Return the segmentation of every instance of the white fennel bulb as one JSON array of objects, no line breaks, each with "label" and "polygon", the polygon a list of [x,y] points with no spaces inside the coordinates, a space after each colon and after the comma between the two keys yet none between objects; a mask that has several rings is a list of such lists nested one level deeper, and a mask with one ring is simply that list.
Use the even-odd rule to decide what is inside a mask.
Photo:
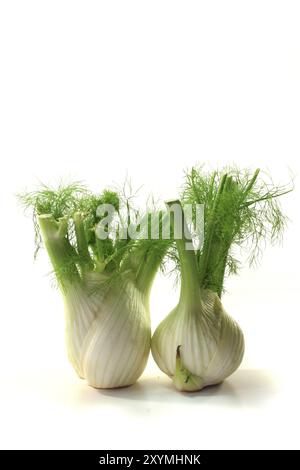
[{"label": "white fennel bulb", "polygon": [[244,340],[242,331],[234,320],[225,312],[217,294],[207,291],[200,293],[197,303],[193,305],[183,300],[178,305],[163,321],[156,330],[152,339],[152,353],[155,360],[161,370],[171,377],[176,388],[182,391],[195,391],[209,385],[220,383],[237,369],[242,360],[244,351]]},{"label": "white fennel bulb", "polygon": [[105,388],[112,388],[134,384],[144,370],[149,355],[151,336],[150,317],[148,305],[145,301],[144,294],[139,291],[132,282],[125,282],[119,286],[112,289],[101,304],[101,311],[92,323],[86,335],[82,346],[81,363],[83,375],[91,386]]},{"label": "white fennel bulb", "polygon": [[70,284],[65,290],[64,298],[65,324],[66,325],[65,332],[67,351],[69,360],[80,377],[84,377],[81,366],[82,344],[92,324],[99,312],[99,303],[96,299],[92,299],[92,296],[88,294],[88,290],[86,286],[77,285],[77,286]]},{"label": "white fennel bulb", "polygon": [[[99,388],[113,388],[131,385],[139,378],[145,368],[150,350],[151,334],[149,307],[149,298],[152,282],[168,244],[157,240],[153,243],[149,240],[137,237],[133,239],[121,237],[119,229],[113,239],[110,235],[110,225],[102,225],[108,234],[107,238],[101,239],[96,236],[96,226],[105,220],[103,216],[98,216],[97,209],[101,204],[112,204],[116,210],[117,221],[121,225],[123,219],[119,213],[119,198],[115,192],[105,191],[99,196],[95,196],[79,185],[60,187],[56,192],[45,187],[40,191],[22,196],[23,203],[33,209],[38,247],[43,242],[53,266],[55,275],[63,297],[66,323],[66,342],[69,360],[80,377],[86,379],[91,386]],[[133,220],[134,214],[127,203],[127,218]]]}]

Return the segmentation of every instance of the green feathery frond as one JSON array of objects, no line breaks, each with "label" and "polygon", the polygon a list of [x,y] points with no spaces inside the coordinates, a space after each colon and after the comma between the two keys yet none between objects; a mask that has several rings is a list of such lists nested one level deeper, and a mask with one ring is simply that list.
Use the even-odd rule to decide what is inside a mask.
[{"label": "green feathery frond", "polygon": [[198,168],[194,167],[186,173],[182,197],[183,203],[196,204],[204,204],[205,208],[204,217],[204,245],[197,253],[200,284],[214,291],[221,295],[223,289],[224,275],[238,272],[239,263],[233,254],[233,246],[239,246],[247,251],[249,264],[252,265],[259,261],[266,242],[274,243],[280,240],[287,220],[282,212],[278,198],[292,190],[290,186],[275,187],[270,179],[258,179],[260,171],[239,170],[235,167],[229,167],[216,171],[211,174],[204,171],[202,167]]},{"label": "green feathery frond", "polygon": [[[124,272],[135,281],[153,275],[162,263],[169,241],[165,242],[160,234],[157,240],[152,240],[147,236],[150,229],[151,218],[155,216],[154,208],[151,213],[147,208],[143,214],[134,207],[132,195],[124,195],[124,189],[119,193],[113,190],[105,189],[101,194],[95,194],[88,190],[84,184],[78,182],[66,185],[60,184],[57,189],[43,185],[36,191],[24,193],[18,196],[21,203],[26,211],[30,210],[33,220],[35,233],[36,253],[45,244],[54,268],[55,275],[60,285],[66,280],[83,279],[86,272],[100,272],[112,281]],[[57,247],[53,250],[54,240]],[[103,237],[99,237],[99,228]],[[159,218],[160,224],[162,215],[160,213]],[[109,210],[111,217],[107,218]],[[132,226],[130,231],[128,225]]]}]

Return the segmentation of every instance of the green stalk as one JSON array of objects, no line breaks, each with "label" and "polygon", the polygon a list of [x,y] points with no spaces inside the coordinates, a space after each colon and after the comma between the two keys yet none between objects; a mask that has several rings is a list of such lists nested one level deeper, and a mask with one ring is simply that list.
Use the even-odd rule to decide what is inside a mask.
[{"label": "green stalk", "polygon": [[[216,291],[221,299],[222,294],[227,263],[228,255],[235,235],[234,230],[234,226],[232,223],[232,231],[229,237],[222,243],[223,249],[223,253],[220,258],[221,260],[220,266],[216,273],[215,283],[217,287]],[[261,169],[257,168],[254,173],[249,183],[246,188],[239,206],[239,211],[242,206],[247,196],[252,189],[256,181],[259,174],[260,170]]]},{"label": "green stalk", "polygon": [[101,263],[103,263],[105,259],[105,254],[103,240],[97,237],[97,235],[96,234],[96,239],[97,255],[98,261]]},{"label": "green stalk", "polygon": [[[224,223],[223,219],[219,219],[215,219],[213,225],[214,229],[211,233],[210,248],[210,254],[207,260],[206,271],[204,278],[205,283],[205,287],[216,292],[221,299],[223,289],[226,265],[230,248],[235,235],[235,231],[234,220],[235,214],[229,211],[222,216],[226,217],[226,225],[232,229],[226,233],[222,230]],[[221,191],[219,190],[214,209],[213,216],[216,218],[216,210],[222,203],[222,197],[232,195],[236,192],[237,184],[230,176],[227,176],[222,188],[222,180],[220,185]],[[257,168],[242,194],[242,196],[236,208],[232,205],[232,211],[239,211],[243,204],[247,196],[254,186],[260,170]],[[231,224],[227,223],[231,218]],[[220,238],[218,232],[222,234]]]},{"label": "green stalk", "polygon": [[[199,309],[201,297],[201,292],[199,280],[199,275],[195,253],[193,249],[188,249],[186,245],[192,243],[192,238],[186,223],[182,206],[179,200],[169,201],[166,204],[169,209],[175,204],[180,208],[181,218],[181,238],[176,237],[175,240],[180,262],[181,280],[180,301],[189,302],[194,305],[196,303]],[[174,232],[174,212],[170,212],[170,216],[171,227]]]},{"label": "green stalk", "polygon": [[[208,196],[208,200],[210,200],[212,196],[215,182],[215,177],[216,179],[217,172],[213,172],[212,176],[211,177],[209,189]],[[200,202],[199,200],[198,202]]]},{"label": "green stalk", "polygon": [[[161,264],[163,258],[167,250],[171,243],[171,240],[166,240],[162,238],[162,231],[163,221],[166,216],[159,212],[154,220],[152,214],[147,214],[147,221],[146,232],[144,232],[145,239],[141,238],[138,242],[136,253],[133,253],[135,259],[131,266],[136,266],[136,275],[135,282],[138,289],[143,293],[146,298],[149,298],[152,285],[156,274]],[[152,226],[153,220],[158,225],[154,225],[156,238],[152,240]]]},{"label": "green stalk", "polygon": [[[218,205],[214,214],[214,229],[211,236],[210,254],[207,263],[206,271],[204,279],[205,286],[206,288],[215,292],[221,297],[228,254],[232,240],[234,228],[234,218],[232,218],[232,212],[228,212],[221,217],[220,218],[220,213],[224,207],[224,202],[226,208],[226,197],[230,197],[230,193],[234,194],[235,186],[231,176],[227,176],[222,189],[222,193],[219,193]],[[224,224],[224,217],[226,217],[227,232],[224,232],[223,228]],[[231,219],[230,223],[227,222]]]},{"label": "green stalk", "polygon": [[89,253],[88,244],[85,232],[82,216],[78,211],[73,217],[74,222],[76,239],[77,243],[77,248],[80,260],[80,264],[83,271],[90,271],[93,267],[93,263]]},{"label": "green stalk", "polygon": [[221,180],[217,194],[214,203],[212,213],[210,216],[210,219],[208,223],[208,228],[206,234],[202,255],[200,259],[200,284],[203,285],[205,281],[211,256],[211,253],[213,245],[213,240],[216,222],[216,216],[218,208],[226,182],[227,178],[227,174],[224,174]]},{"label": "green stalk", "polygon": [[143,264],[138,272],[135,283],[140,292],[144,295],[144,297],[149,299],[151,289],[155,276],[160,264],[160,260],[158,260],[156,255],[150,253],[150,254],[146,255]]},{"label": "green stalk", "polygon": [[67,226],[66,219],[62,219],[57,222],[51,214],[43,214],[38,217],[41,232],[44,243],[61,288],[64,289],[69,282],[80,282],[80,278],[74,259],[74,252],[72,247],[66,237]]},{"label": "green stalk", "polygon": [[168,245],[162,241],[162,245],[161,250],[155,250],[155,252],[151,252],[151,248],[144,254],[143,259],[141,263],[140,269],[138,271],[135,282],[136,286],[144,296],[145,298],[149,300],[152,285],[157,272],[162,261],[164,255],[167,250]]},{"label": "green stalk", "polygon": [[256,181],[259,174],[260,170],[261,169],[257,168],[254,173],[253,176],[250,181],[246,188],[244,195],[244,199],[251,190],[253,187]]},{"label": "green stalk", "polygon": [[230,249],[232,238],[228,236],[228,240],[223,240],[225,241],[219,243],[219,245],[215,246],[214,255],[210,263],[209,274],[207,278],[206,288],[215,292],[218,294],[219,298],[221,298],[223,290],[225,271],[227,263],[228,255]]},{"label": "green stalk", "polygon": [[293,189],[285,191],[282,192],[278,192],[277,194],[266,195],[262,197],[255,200],[249,201],[245,203],[244,204],[245,207],[248,207],[258,202],[267,201],[287,194],[293,191]]}]

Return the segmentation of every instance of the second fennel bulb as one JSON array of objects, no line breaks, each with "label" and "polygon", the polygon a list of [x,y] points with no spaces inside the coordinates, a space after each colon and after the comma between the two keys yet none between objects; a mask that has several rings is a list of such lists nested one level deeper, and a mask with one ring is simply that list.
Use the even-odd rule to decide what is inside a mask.
[{"label": "second fennel bulb", "polygon": [[242,331],[235,321],[226,312],[221,301],[225,273],[237,273],[238,263],[231,252],[232,245],[250,244],[250,264],[260,252],[259,241],[270,237],[272,242],[281,236],[285,220],[276,198],[287,192],[286,188],[273,188],[271,183],[257,182],[259,169],[252,175],[247,171],[243,172],[235,168],[207,175],[200,169],[193,168],[186,176],[186,183],[183,193],[183,201],[192,204],[204,204],[204,244],[200,250],[187,249],[186,241],[190,244],[192,238],[186,225],[182,207],[178,200],[168,204],[169,208],[175,204],[181,209],[182,237],[176,238],[177,258],[181,281],[180,300],[174,310],[163,320],[154,333],[151,345],[153,357],[161,370],[171,377],[176,388],[183,391],[197,391],[208,385],[220,383],[237,369],[242,360],[244,352],[244,339]]}]

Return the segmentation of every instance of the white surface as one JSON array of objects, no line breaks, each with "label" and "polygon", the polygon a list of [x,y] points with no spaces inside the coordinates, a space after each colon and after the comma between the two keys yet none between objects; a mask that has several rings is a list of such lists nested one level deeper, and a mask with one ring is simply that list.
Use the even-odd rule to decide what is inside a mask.
[{"label": "white surface", "polygon": [[[50,287],[46,274],[50,269],[44,252],[35,265],[32,260],[33,238],[31,223],[16,206],[14,194],[26,187],[31,188],[38,180],[54,183],[63,176],[85,179],[95,190],[115,181],[123,181],[127,171],[136,187],[145,184],[145,190],[165,199],[176,195],[182,181],[182,170],[198,161],[213,165],[234,162],[241,166],[270,168],[275,181],[287,181],[289,167],[298,173],[300,148],[300,7],[297,1],[208,2],[190,1],[82,2],[3,1],[0,5],[0,75],[1,237],[0,416],[0,446],[4,448],[170,448],[299,448],[299,356],[299,190],[281,201],[291,220],[282,247],[267,248],[261,267],[255,271],[244,269],[239,277],[229,280],[224,301],[227,311],[241,323],[246,339],[246,355],[241,369],[220,386],[189,395],[176,392],[151,361],[141,381],[132,388],[112,391],[96,391],[77,379],[67,361],[64,348],[62,303],[58,292]],[[177,301],[170,280],[157,278],[152,295],[153,328]]]}]

